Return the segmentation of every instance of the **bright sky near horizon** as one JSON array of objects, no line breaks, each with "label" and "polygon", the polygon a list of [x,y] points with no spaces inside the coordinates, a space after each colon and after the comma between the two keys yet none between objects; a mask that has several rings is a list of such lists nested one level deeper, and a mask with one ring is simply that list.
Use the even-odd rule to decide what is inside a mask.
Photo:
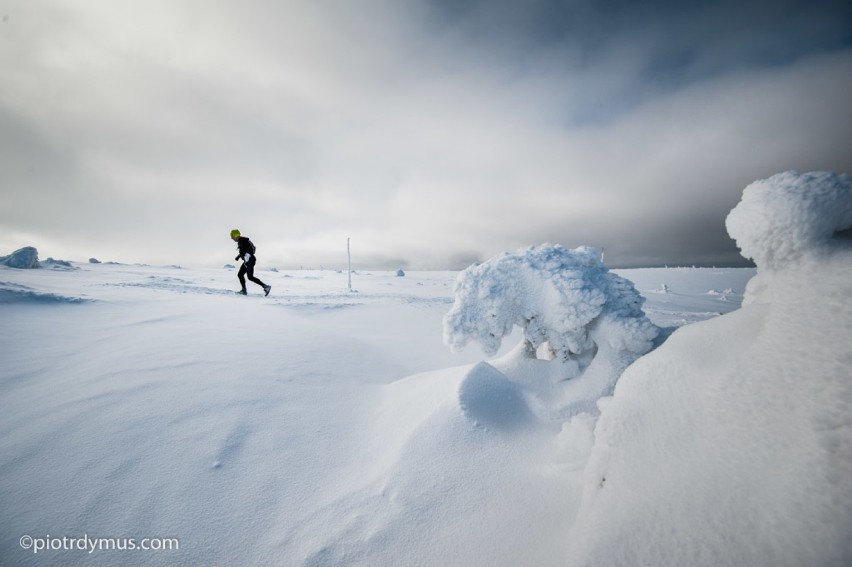
[{"label": "bright sky near horizon", "polygon": [[229,230],[238,228],[258,245],[259,267],[345,266],[347,237],[351,237],[355,267],[460,268],[498,253],[545,242],[605,247],[607,263],[616,266],[742,263],[723,221],[749,183],[784,170],[852,172],[852,6],[845,0],[716,1],[538,0],[246,0],[240,1],[0,0],[0,256],[25,245],[37,246],[42,257],[173,264],[224,264],[234,256]]}]

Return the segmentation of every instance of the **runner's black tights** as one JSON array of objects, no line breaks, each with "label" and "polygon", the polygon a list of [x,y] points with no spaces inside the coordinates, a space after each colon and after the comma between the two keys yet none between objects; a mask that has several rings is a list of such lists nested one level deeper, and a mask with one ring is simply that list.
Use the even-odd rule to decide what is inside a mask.
[{"label": "runner's black tights", "polygon": [[245,274],[247,274],[249,280],[265,288],[265,284],[254,276],[254,267],[256,263],[256,259],[253,255],[249,261],[243,263],[238,273],[238,277],[243,290],[246,290]]}]

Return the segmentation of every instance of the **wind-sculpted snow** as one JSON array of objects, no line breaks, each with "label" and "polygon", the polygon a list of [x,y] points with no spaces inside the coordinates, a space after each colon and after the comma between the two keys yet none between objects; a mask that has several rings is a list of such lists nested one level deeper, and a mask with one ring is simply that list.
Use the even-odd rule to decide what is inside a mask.
[{"label": "wind-sculpted snow", "polygon": [[602,263],[596,250],[586,247],[570,250],[558,245],[547,244],[513,253],[504,253],[483,264],[472,266],[460,274],[455,288],[455,302],[444,322],[445,341],[456,351],[472,340],[478,341],[487,354],[495,354],[504,338],[517,326],[523,329],[525,340],[533,350],[545,345],[555,358],[565,361],[592,357],[596,346],[594,331],[606,327],[606,333],[599,337],[609,342],[614,349],[628,351],[641,355],[648,351],[657,331],[641,310],[644,300],[629,281],[608,271]]},{"label": "wind-sculpted snow", "polygon": [[491,365],[485,362],[480,362],[465,375],[458,392],[460,408],[474,424],[500,431],[509,431],[521,428],[532,420],[532,415],[528,408],[521,389]]},{"label": "wind-sculpted snow", "polygon": [[801,259],[803,255],[827,250],[837,245],[832,236],[852,229],[852,179],[848,175],[829,172],[813,172],[800,174],[791,170],[753,183],[745,188],[741,201],[728,215],[726,223],[729,234],[735,239],[745,257],[753,259],[758,266],[765,270],[777,270]]},{"label": "wind-sculpted snow", "polygon": [[0,304],[60,304],[65,303],[76,304],[91,301],[90,299],[79,297],[71,297],[59,294],[39,291],[27,286],[6,282],[0,282]]},{"label": "wind-sculpted snow", "polygon": [[742,310],[676,330],[661,347],[626,369],[611,398],[602,399],[593,448],[586,468],[583,501],[571,532],[567,566],[693,566],[748,565],[754,567],[845,567],[852,564],[852,441],[850,364],[852,360],[852,241],[841,234],[852,225],[852,193],[848,176],[820,172],[804,174],[784,173],[750,185],[728,219],[728,228],[743,251],[757,262],[758,272],[749,284]]}]

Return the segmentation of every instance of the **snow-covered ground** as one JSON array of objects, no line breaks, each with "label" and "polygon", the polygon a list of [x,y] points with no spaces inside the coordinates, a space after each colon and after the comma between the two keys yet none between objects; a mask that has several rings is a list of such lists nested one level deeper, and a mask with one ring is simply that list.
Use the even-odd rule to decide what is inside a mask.
[{"label": "snow-covered ground", "polygon": [[[474,423],[460,410],[460,394],[472,408],[513,420],[512,407],[500,407],[499,379],[492,386],[485,375],[468,376],[473,365],[488,358],[474,345],[455,355],[442,343],[442,319],[452,306],[455,272],[357,272],[350,293],[346,274],[332,271],[258,272],[274,289],[267,299],[250,283],[250,297],[237,296],[235,270],[75,263],[76,269],[0,270],[0,342],[3,346],[0,440],[2,564],[148,564],[479,565],[560,564],[581,493],[582,471],[592,443],[592,419],[565,435],[548,423],[511,432]],[[660,327],[679,326],[734,311],[754,270],[672,268],[617,271],[647,297],[646,312]],[[83,537],[179,538],[180,551],[27,551],[20,548],[20,537]],[[512,336],[496,356],[503,356],[521,339]]]},{"label": "snow-covered ground", "polygon": [[234,270],[43,262],[40,269],[0,268],[0,400],[0,561],[12,565],[478,565],[844,567],[852,562],[852,183],[847,175],[787,172],[750,185],[727,220],[728,231],[758,270],[675,268],[607,271],[593,249],[541,246],[502,255],[460,273],[356,273],[351,292],[340,272],[259,272],[273,287],[272,295],[237,296]]}]

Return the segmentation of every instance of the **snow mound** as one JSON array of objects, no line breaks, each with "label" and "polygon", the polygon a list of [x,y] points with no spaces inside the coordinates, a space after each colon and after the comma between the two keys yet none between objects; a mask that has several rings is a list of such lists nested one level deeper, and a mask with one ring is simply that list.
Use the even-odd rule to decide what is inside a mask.
[{"label": "snow mound", "polygon": [[744,256],[754,260],[759,267],[768,270],[776,270],[799,260],[806,254],[824,251],[833,247],[833,237],[852,228],[852,180],[848,175],[829,172],[812,172],[801,174],[789,171],[753,183],[745,188],[741,201],[729,214],[726,221],[728,232],[736,241]]},{"label": "snow mound", "polygon": [[[579,488],[566,485],[566,478],[558,473],[569,459],[583,459],[588,447],[562,446],[591,435],[591,428],[580,420],[565,428],[564,440],[538,426],[526,406],[521,389],[486,362],[410,376],[382,387],[381,400],[363,437],[367,444],[361,459],[354,459],[350,469],[344,471],[329,505],[307,520],[296,535],[308,542],[303,552],[305,565],[549,565],[562,549]],[[579,485],[579,472],[575,469],[575,485]]]},{"label": "snow mound", "polygon": [[0,257],[0,264],[8,267],[20,269],[32,269],[39,268],[38,253],[37,249],[33,247],[24,247],[7,256]]},{"label": "snow mound", "polygon": [[466,376],[459,389],[459,405],[463,412],[474,424],[500,431],[510,431],[523,427],[531,422],[532,416],[520,388],[494,367],[486,362],[479,362]]},{"label": "snow mound", "polygon": [[760,299],[730,314],[678,329],[662,346],[624,370],[611,398],[601,400],[594,445],[586,468],[583,501],[570,534],[569,566],[714,566],[719,565],[840,567],[852,564],[852,422],[852,383],[849,372],[852,355],[852,281],[852,241],[832,237],[849,226],[849,177],[821,173],[801,175],[786,172],[745,188],[743,200],[728,218],[728,227],[742,248],[757,261],[759,290],[749,283],[749,291]]}]

